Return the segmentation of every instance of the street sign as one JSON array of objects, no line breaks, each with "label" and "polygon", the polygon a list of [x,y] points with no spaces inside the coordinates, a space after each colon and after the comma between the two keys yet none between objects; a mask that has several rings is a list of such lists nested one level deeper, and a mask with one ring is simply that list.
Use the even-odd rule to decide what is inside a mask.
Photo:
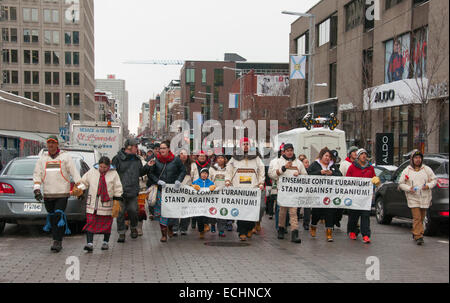
[{"label": "street sign", "polygon": [[376,164],[379,165],[393,165],[394,163],[394,137],[393,133],[380,133],[376,134]]}]

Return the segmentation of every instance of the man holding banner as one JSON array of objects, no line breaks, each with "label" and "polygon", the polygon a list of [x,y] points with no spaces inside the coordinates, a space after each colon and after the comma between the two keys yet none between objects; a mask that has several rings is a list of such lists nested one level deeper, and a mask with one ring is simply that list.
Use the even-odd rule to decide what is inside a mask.
[{"label": "man holding banner", "polygon": [[[273,166],[270,167],[269,172],[269,176],[274,180],[278,180],[279,176],[296,177],[300,175],[307,175],[306,170],[303,165],[296,157],[294,153],[294,148],[292,144],[285,144],[283,148],[284,154],[278,159],[276,161]],[[291,242],[297,243],[301,243],[301,239],[299,237],[297,209],[296,207],[286,207],[280,206],[279,217],[278,239],[284,239],[285,228],[286,222],[286,214],[289,209],[289,219],[291,227]]]},{"label": "man holding banner", "polygon": [[[375,171],[373,167],[368,160],[368,152],[364,149],[359,149],[357,152],[357,160],[349,167],[346,175],[347,177],[370,178],[372,179],[372,183],[377,186],[381,183],[378,177],[376,177]],[[349,210],[349,214],[348,231],[350,239],[356,240],[357,236],[356,234],[357,226],[357,222],[361,216],[361,233],[363,237],[363,242],[367,244],[371,242],[370,238],[371,234],[370,227],[370,210]]]},{"label": "man holding banner", "polygon": [[[258,155],[249,155],[249,138],[242,138],[240,141],[240,146],[242,155],[234,155],[227,166],[225,178],[225,184],[228,188],[231,186],[241,188],[258,188],[262,191],[264,189],[265,173],[265,169],[264,164]],[[253,233],[252,230],[255,226],[255,222],[238,220],[237,224],[239,236],[241,241],[245,241],[249,238],[251,238]]]}]

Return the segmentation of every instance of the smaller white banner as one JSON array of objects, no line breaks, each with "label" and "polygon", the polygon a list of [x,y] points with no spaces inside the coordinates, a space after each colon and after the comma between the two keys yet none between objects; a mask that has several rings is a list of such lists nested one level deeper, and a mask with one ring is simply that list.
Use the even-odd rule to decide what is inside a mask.
[{"label": "smaller white banner", "polygon": [[277,201],[278,205],[286,207],[326,208],[339,208],[359,210],[370,210],[371,206],[373,191],[373,185],[370,178],[335,177],[311,176],[285,177],[281,176],[278,182],[278,196]]},{"label": "smaller white banner", "polygon": [[218,219],[251,221],[255,222],[259,221],[261,198],[261,190],[248,188],[249,189],[229,187],[217,189],[213,192],[203,189],[197,192],[196,190],[189,186],[182,185],[178,190],[172,185],[167,185],[162,191],[161,206],[161,213],[162,217],[171,218],[184,218],[202,216]]}]

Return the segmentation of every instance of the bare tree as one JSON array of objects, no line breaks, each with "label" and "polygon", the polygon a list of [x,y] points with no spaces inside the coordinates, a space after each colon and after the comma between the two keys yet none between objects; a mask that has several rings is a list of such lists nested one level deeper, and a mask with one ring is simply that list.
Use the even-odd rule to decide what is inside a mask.
[{"label": "bare tree", "polygon": [[[430,112],[429,101],[437,96],[433,94],[434,88],[443,79],[439,79],[439,74],[448,55],[448,32],[446,35],[436,32],[429,34],[430,27],[437,30],[446,28],[446,22],[448,22],[448,11],[441,9],[437,15],[432,15],[429,21],[429,26],[416,31],[412,33],[411,38],[413,45],[410,54],[410,73],[413,75],[411,80],[403,80],[408,88],[410,93],[409,97],[399,96],[403,103],[412,106],[415,104],[420,107],[418,120],[419,124],[419,139],[422,152],[428,151],[428,139],[434,132],[438,131],[443,122],[440,115],[444,107],[444,103],[439,101],[436,105],[436,110]],[[445,80],[448,86],[448,74]]]}]

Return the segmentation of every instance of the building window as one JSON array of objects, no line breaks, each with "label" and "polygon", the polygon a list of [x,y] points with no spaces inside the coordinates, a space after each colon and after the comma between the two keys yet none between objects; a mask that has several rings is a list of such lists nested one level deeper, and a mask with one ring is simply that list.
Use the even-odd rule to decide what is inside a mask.
[{"label": "building window", "polygon": [[413,73],[412,77],[416,78],[426,77],[427,50],[428,36],[428,27],[423,27],[413,32],[413,42],[411,52],[411,63],[412,73]]},{"label": "building window", "polygon": [[39,30],[32,30],[31,33],[32,40],[30,41],[33,43],[38,43],[39,41]]},{"label": "building window", "polygon": [[31,51],[29,50],[24,50],[24,64],[30,64],[31,62]]},{"label": "building window", "polygon": [[71,23],[75,24],[79,23],[80,17],[80,7],[79,0],[65,0],[66,8],[64,15],[65,17],[65,23]]},{"label": "building window", "polygon": [[71,52],[65,52],[65,64],[67,65],[71,65],[72,63],[72,57]]},{"label": "building window", "polygon": [[31,99],[31,92],[24,92],[24,97],[28,99]]},{"label": "building window", "polygon": [[70,32],[65,32],[65,43],[66,45],[70,45],[72,40],[71,37],[72,33]]},{"label": "building window", "polygon": [[32,72],[33,78],[33,84],[39,84],[39,73],[38,71],[34,71]]},{"label": "building window", "polygon": [[16,21],[17,19],[17,8],[15,7],[1,6],[0,11],[1,18],[2,20],[0,21]]},{"label": "building window", "polygon": [[304,55],[308,54],[309,38],[309,34],[308,32],[304,34],[297,39],[297,54],[300,55]]},{"label": "building window", "polygon": [[65,72],[65,85],[72,85],[72,73],[70,72]]},{"label": "building window", "polygon": [[75,106],[79,106],[80,104],[80,94],[78,93],[74,93],[73,96],[73,105]]},{"label": "building window", "polygon": [[385,8],[386,10],[389,9],[394,6],[397,5],[397,4],[402,2],[404,0],[385,0]]},{"label": "building window", "polygon": [[80,59],[79,59],[80,57],[79,52],[73,52],[73,65],[79,65],[80,63]]},{"label": "building window", "polygon": [[8,71],[4,71],[2,72],[3,76],[3,83],[5,84],[9,84],[10,82],[10,72]]},{"label": "building window", "polygon": [[23,32],[23,42],[26,43],[30,43],[31,41],[31,30],[28,29],[24,29]]},{"label": "building window", "polygon": [[9,41],[9,29],[7,28],[2,28],[2,41],[7,42]]},{"label": "building window", "polygon": [[17,71],[11,71],[11,83],[14,84],[18,84],[19,82],[19,72]]},{"label": "building window", "polygon": [[37,51],[33,50],[32,53],[32,63],[35,64],[39,64],[39,51]]},{"label": "building window", "polygon": [[60,102],[60,93],[53,93],[53,105],[55,106],[59,106]]},{"label": "building window", "polygon": [[73,116],[73,120],[78,121],[80,121],[80,114],[78,113],[74,113]]},{"label": "building window", "polygon": [[332,98],[336,97],[337,96],[336,92],[337,84],[337,65],[336,63],[332,63],[331,65],[330,63],[330,77],[329,84],[330,82],[329,91],[329,97]]},{"label": "building window", "polygon": [[330,48],[337,46],[338,38],[338,17],[339,16],[335,15],[330,18]]},{"label": "building window", "polygon": [[329,42],[330,40],[330,19],[328,18],[323,22],[318,25],[318,30],[319,28],[318,35],[318,46],[321,46]]},{"label": "building window", "polygon": [[72,95],[70,93],[66,93],[65,98],[65,106],[72,106]]},{"label": "building window", "polygon": [[186,83],[195,83],[195,69],[187,68],[186,71]]},{"label": "building window", "polygon": [[59,85],[60,81],[59,80],[59,72],[53,72],[53,84],[55,85]]},{"label": "building window", "polygon": [[410,43],[410,34],[406,32],[406,34],[399,36],[385,42],[385,83],[389,83],[401,80],[408,79],[409,75],[409,71]]},{"label": "building window", "polygon": [[50,72],[45,72],[45,84],[47,85],[51,85],[52,83],[52,73]]},{"label": "building window", "polygon": [[80,85],[80,74],[78,72],[74,72],[73,75],[73,85],[78,86]]},{"label": "building window", "polygon": [[79,45],[79,33],[78,31],[74,31],[73,34],[73,44],[75,45]]},{"label": "building window", "polygon": [[45,95],[45,104],[48,105],[52,105],[52,93],[48,92],[46,92]]},{"label": "building window", "polygon": [[60,57],[60,53],[58,51],[54,51],[53,54],[53,64],[55,65],[59,65]]},{"label": "building window", "polygon": [[207,80],[206,75],[207,70],[206,69],[202,69],[202,84],[206,84]]},{"label": "building window", "polygon": [[362,23],[365,18],[365,1],[363,0],[354,0],[345,6],[345,19],[346,31],[348,31],[358,26]]},{"label": "building window", "polygon": [[219,87],[214,87],[214,103],[219,103]]},{"label": "building window", "polygon": [[363,68],[362,72],[363,72],[362,76],[363,84],[363,89],[366,89],[372,87],[373,83],[373,48],[369,48],[371,49],[363,50]]},{"label": "building window", "polygon": [[16,43],[18,40],[18,33],[16,28],[11,28],[10,31],[10,42],[12,42]]},{"label": "building window", "polygon": [[33,94],[32,99],[37,102],[40,102],[40,96],[39,92],[33,92]]},{"label": "building window", "polygon": [[194,85],[190,85],[190,102],[195,102],[195,98],[194,100],[195,94],[195,87]]},{"label": "building window", "polygon": [[224,82],[224,70],[222,69],[214,69],[214,86],[223,86]]}]

